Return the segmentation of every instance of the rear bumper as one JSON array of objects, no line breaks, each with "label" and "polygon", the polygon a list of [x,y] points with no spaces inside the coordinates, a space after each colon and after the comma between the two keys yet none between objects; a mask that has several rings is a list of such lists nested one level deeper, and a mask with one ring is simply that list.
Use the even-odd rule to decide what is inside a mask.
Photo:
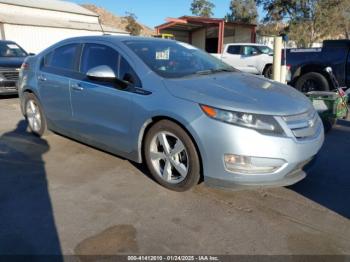
[{"label": "rear bumper", "polygon": [[0,95],[7,95],[14,94],[18,94],[17,81],[0,81]]}]

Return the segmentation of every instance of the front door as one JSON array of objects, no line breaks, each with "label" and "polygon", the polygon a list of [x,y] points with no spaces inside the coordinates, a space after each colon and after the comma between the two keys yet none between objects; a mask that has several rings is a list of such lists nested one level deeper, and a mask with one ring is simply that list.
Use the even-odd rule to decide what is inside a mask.
[{"label": "front door", "polygon": [[242,46],[241,53],[240,63],[242,71],[254,74],[259,74],[258,65],[259,67],[259,59],[262,59],[260,51],[255,47],[253,46]]},{"label": "front door", "polygon": [[130,107],[131,97],[132,94],[119,88],[113,83],[104,83],[91,80],[86,77],[86,73],[91,69],[98,66],[104,65],[108,66],[114,70],[117,77],[119,72],[120,57],[118,52],[111,47],[102,44],[94,43],[84,44],[82,55],[80,68],[81,78],[70,82],[73,118],[76,131],[90,142],[98,147],[115,152],[130,152],[130,129],[132,118]]}]

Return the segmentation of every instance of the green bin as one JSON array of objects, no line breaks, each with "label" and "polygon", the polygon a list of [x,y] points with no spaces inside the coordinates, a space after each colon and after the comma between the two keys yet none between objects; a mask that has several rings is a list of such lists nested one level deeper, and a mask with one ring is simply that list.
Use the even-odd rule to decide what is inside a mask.
[{"label": "green bin", "polygon": [[314,91],[306,94],[312,102],[315,108],[318,112],[324,124],[326,131],[329,131],[336,122],[337,119],[343,119],[347,118],[348,112],[347,101],[348,103],[348,96],[341,97],[337,92]]}]

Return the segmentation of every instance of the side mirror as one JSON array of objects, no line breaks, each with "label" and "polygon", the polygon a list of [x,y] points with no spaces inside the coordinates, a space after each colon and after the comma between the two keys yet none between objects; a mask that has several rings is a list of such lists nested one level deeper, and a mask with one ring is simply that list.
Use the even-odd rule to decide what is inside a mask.
[{"label": "side mirror", "polygon": [[110,82],[118,84],[120,87],[124,88],[128,87],[130,83],[129,82],[118,79],[114,72],[109,66],[105,65],[101,65],[93,68],[89,70],[86,74],[87,77],[92,80],[104,82]]},{"label": "side mirror", "polygon": [[114,72],[110,67],[105,65],[100,65],[102,66],[98,66],[91,69],[86,73],[87,77],[93,80],[107,81],[111,81],[116,79],[116,76]]},{"label": "side mirror", "polygon": [[258,55],[258,52],[256,51],[252,51],[251,55],[253,56]]},{"label": "side mirror", "polygon": [[27,55],[31,56],[35,56],[37,54],[33,53],[30,53]]}]

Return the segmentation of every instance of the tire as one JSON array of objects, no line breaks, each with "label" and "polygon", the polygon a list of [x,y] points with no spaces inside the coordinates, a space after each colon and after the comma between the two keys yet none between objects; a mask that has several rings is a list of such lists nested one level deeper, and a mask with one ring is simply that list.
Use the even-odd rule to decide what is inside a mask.
[{"label": "tire", "polygon": [[47,122],[41,105],[39,101],[35,95],[31,93],[25,93],[24,96],[25,101],[24,103],[24,107],[25,117],[27,121],[29,128],[33,134],[34,134],[40,137],[45,135],[47,132]]},{"label": "tire", "polygon": [[182,192],[190,189],[199,183],[200,177],[200,160],[195,145],[185,130],[173,122],[168,120],[161,120],[149,129],[146,135],[143,150],[144,148],[144,157],[148,168],[153,178],[164,187],[174,191]]},{"label": "tire", "polygon": [[273,75],[272,71],[273,69],[272,65],[267,65],[264,70],[263,73],[264,77],[270,79],[272,79],[272,73]]},{"label": "tire", "polygon": [[298,90],[304,93],[307,93],[311,91],[329,91],[329,84],[326,78],[326,77],[319,73],[313,72],[311,72],[301,76],[297,81],[295,86],[297,90]]}]

